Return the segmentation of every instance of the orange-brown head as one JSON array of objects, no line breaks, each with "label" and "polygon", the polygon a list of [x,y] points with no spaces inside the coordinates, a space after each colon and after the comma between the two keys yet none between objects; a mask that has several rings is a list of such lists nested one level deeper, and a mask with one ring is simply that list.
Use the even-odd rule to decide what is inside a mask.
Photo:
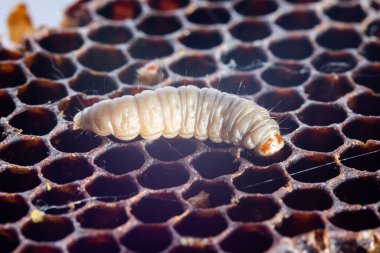
[{"label": "orange-brown head", "polygon": [[284,145],[284,142],[280,134],[281,133],[275,133],[259,144],[256,148],[256,152],[261,156],[269,156],[276,153],[277,151],[281,150]]}]

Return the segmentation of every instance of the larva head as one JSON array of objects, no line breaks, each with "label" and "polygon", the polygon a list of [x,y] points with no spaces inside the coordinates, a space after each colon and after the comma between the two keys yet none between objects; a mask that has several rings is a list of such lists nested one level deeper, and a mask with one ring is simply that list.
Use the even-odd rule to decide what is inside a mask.
[{"label": "larva head", "polygon": [[277,152],[283,148],[284,144],[284,142],[280,134],[278,132],[271,135],[263,141],[257,146],[256,151],[260,156],[269,156],[276,153]]}]

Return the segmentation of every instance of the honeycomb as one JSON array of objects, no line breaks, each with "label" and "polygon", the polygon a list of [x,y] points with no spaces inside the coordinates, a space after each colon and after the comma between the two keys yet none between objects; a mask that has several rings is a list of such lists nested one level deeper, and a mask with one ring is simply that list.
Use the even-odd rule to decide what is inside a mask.
[{"label": "honeycomb", "polygon": [[[379,1],[255,0],[216,1],[158,0],[135,1],[131,0],[98,1],[79,0],[67,9],[61,28],[43,28],[24,41],[21,52],[0,48],[0,61],[0,252],[34,253],[131,252],[377,252],[380,248],[380,152],[380,35]],[[156,88],[161,85],[189,85],[212,87],[256,101],[271,111],[272,116],[279,121],[286,144],[281,152],[269,158],[256,157],[250,151],[229,145],[178,138],[147,141],[140,138],[127,142],[72,129],[72,119],[76,112],[101,100]],[[145,85],[138,81],[137,70],[151,62],[156,62],[164,80],[160,84]]]}]

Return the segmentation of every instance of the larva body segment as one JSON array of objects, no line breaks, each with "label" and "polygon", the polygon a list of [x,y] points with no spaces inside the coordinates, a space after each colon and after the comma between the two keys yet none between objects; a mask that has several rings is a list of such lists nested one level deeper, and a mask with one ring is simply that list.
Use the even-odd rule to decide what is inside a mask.
[{"label": "larva body segment", "polygon": [[74,129],[84,129],[93,131],[99,135],[113,135],[117,138],[124,140],[131,140],[140,134],[145,139],[151,140],[161,137],[172,138],[178,135],[184,138],[194,137],[202,141],[208,138],[214,142],[225,142],[243,146],[249,149],[254,149],[260,155],[265,156],[273,154],[282,148],[284,144],[280,134],[277,122],[270,118],[269,112],[252,101],[230,94],[219,91],[215,89],[205,88],[200,89],[194,86],[183,86],[179,88],[166,87],[155,90],[144,91],[134,96],[126,96],[100,102],[78,113],[74,118]]}]

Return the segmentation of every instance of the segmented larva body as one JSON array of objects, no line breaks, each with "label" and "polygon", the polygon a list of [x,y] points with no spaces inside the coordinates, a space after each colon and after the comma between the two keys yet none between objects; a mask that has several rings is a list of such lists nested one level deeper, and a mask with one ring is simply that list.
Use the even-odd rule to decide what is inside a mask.
[{"label": "segmented larva body", "polygon": [[74,120],[74,129],[81,129],[90,130],[101,136],[112,135],[121,140],[130,140],[140,135],[145,139],[152,140],[161,137],[172,138],[178,135],[183,138],[195,138],[202,141],[208,139],[216,143],[224,142],[242,146],[248,149],[253,149],[261,156],[271,155],[281,149],[284,145],[277,122],[271,118],[268,111],[264,108],[249,100],[210,88],[200,88],[193,86],[183,86],[178,88],[166,87],[155,90],[147,90],[134,96],[128,95],[118,98],[101,101],[75,115]]}]

